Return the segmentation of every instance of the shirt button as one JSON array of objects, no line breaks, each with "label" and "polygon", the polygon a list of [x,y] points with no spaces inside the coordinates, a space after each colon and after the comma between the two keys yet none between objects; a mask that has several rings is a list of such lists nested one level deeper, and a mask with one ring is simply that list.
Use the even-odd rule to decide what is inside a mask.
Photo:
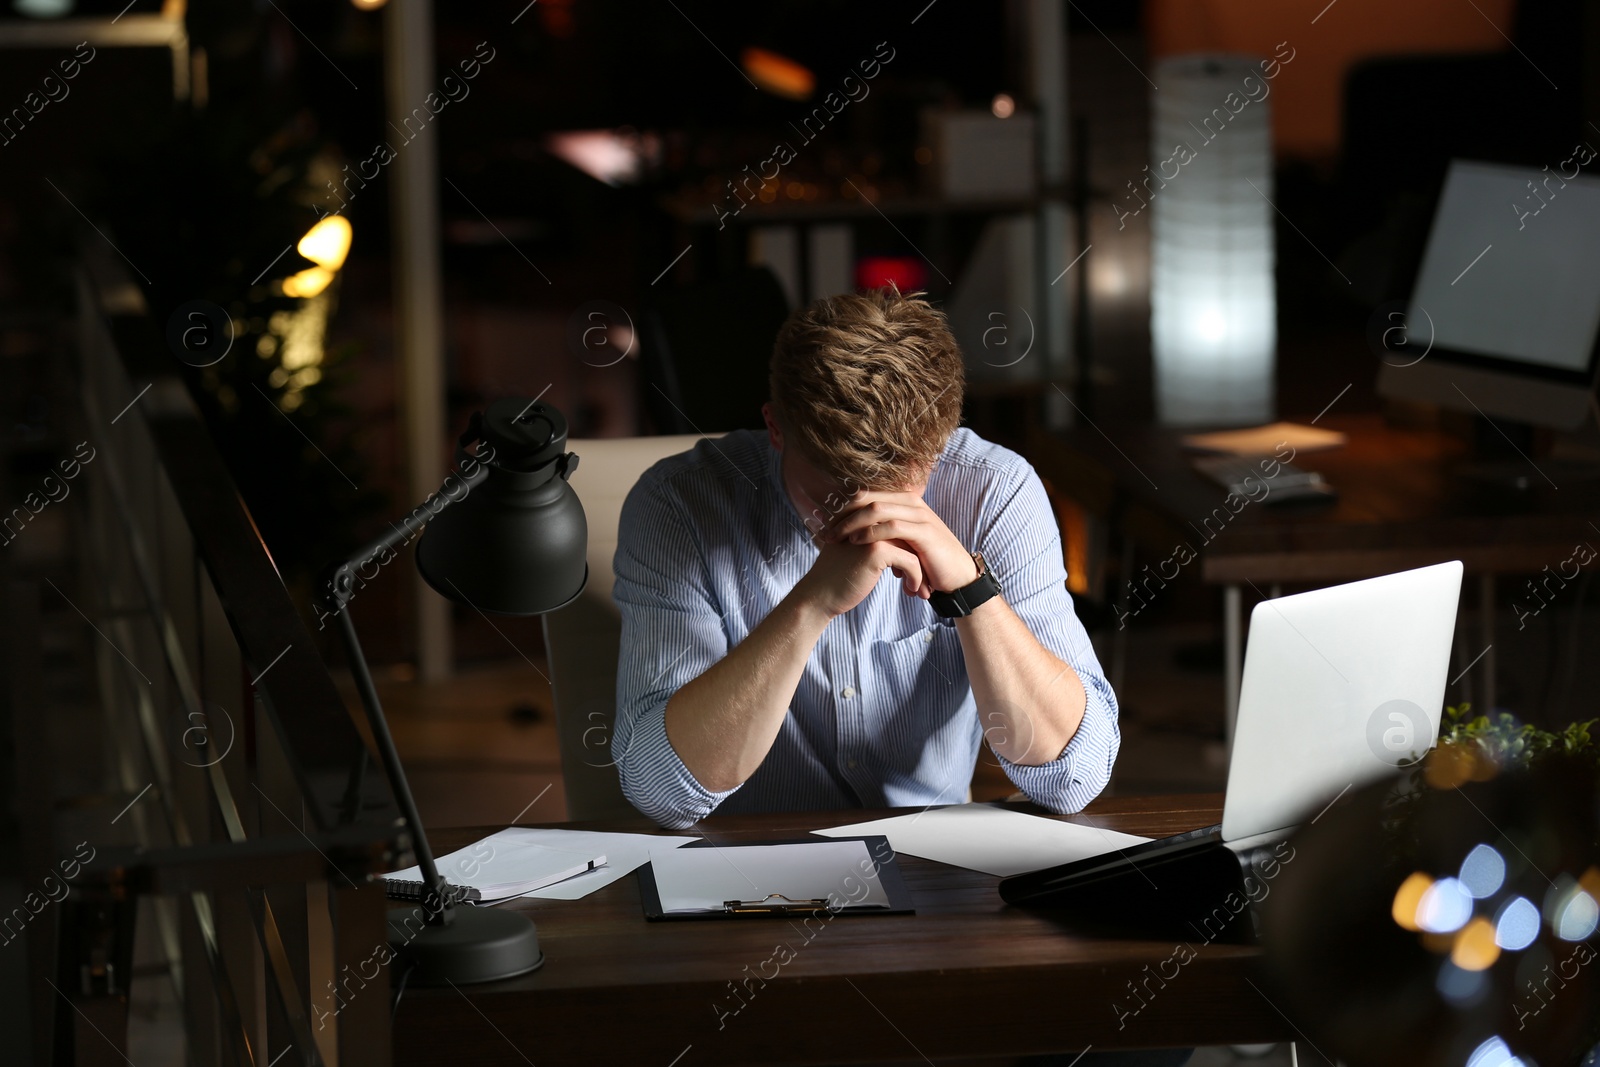
[{"label": "shirt button", "polygon": [[841,696],[847,699],[852,697],[856,694],[854,688],[850,686],[846,686],[841,692]]},{"label": "shirt button", "polygon": [[931,629],[926,631],[924,635],[925,642],[930,643],[934,640],[934,634]]},{"label": "shirt button", "polygon": [[847,761],[847,767],[850,769],[855,769],[857,766],[857,762],[854,758]]}]

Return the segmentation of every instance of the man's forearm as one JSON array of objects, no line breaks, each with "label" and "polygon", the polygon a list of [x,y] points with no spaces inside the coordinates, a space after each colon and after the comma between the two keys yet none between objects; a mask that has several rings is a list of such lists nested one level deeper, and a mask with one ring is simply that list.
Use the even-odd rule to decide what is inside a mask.
[{"label": "man's forearm", "polygon": [[675,693],[665,708],[665,730],[675,752],[698,782],[707,789],[718,793],[744,783],[762,763],[776,738],[811,653],[829,620],[829,615],[795,591],[786,598],[725,657]]},{"label": "man's forearm", "polygon": [[956,622],[967,670],[985,736],[996,754],[1017,765],[1039,765],[1057,759],[1081,725],[1088,698],[1078,673],[1043,646],[1003,599],[996,596]]}]

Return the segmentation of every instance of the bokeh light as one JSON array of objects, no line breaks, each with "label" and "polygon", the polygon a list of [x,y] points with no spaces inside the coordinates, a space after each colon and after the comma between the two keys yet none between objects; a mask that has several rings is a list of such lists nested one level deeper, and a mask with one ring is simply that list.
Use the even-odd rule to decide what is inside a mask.
[{"label": "bokeh light", "polygon": [[1459,879],[1474,898],[1485,899],[1499,891],[1505,880],[1506,866],[1504,858],[1489,844],[1479,844],[1470,852],[1461,865]]},{"label": "bokeh light", "polygon": [[1392,907],[1392,915],[1396,923],[1406,930],[1417,931],[1421,929],[1417,920],[1417,914],[1423,896],[1433,883],[1432,878],[1425,873],[1417,872],[1409,876],[1401,885],[1395,895]]},{"label": "bokeh light", "polygon": [[1497,915],[1495,923],[1496,928],[1495,941],[1501,948],[1513,951],[1524,950],[1537,939],[1540,927],[1540,915],[1537,907],[1524,897],[1519,896],[1502,906]]},{"label": "bokeh light", "polygon": [[307,298],[316,296],[327,288],[334,276],[332,271],[322,267],[312,267],[290,276],[282,281],[283,295],[295,298]]},{"label": "bokeh light", "polygon": [[1466,971],[1481,972],[1492,966],[1500,957],[1500,949],[1496,941],[1496,926],[1486,918],[1479,916],[1471,919],[1458,934],[1449,958],[1454,965]]},{"label": "bokeh light", "polygon": [[1472,915],[1473,898],[1461,882],[1454,878],[1444,878],[1433,883],[1423,894],[1416,911],[1416,923],[1424,931],[1435,933],[1451,933],[1461,928]]},{"label": "bokeh light", "polygon": [[1488,991],[1489,983],[1484,972],[1464,969],[1448,960],[1441,964],[1436,982],[1437,990],[1450,1004],[1459,1009],[1471,1008],[1481,1002]]},{"label": "bokeh light", "polygon": [[1503,1039],[1496,1035],[1482,1042],[1468,1058],[1466,1067],[1524,1067],[1523,1061],[1513,1054]]},{"label": "bokeh light", "polygon": [[297,244],[296,249],[302,256],[328,271],[337,271],[342,267],[351,245],[353,232],[350,222],[341,215],[328,215],[312,226]]},{"label": "bokeh light", "polygon": [[1554,911],[1552,926],[1559,937],[1567,941],[1583,941],[1593,935],[1600,922],[1600,906],[1587,892],[1575,887],[1563,895]]}]

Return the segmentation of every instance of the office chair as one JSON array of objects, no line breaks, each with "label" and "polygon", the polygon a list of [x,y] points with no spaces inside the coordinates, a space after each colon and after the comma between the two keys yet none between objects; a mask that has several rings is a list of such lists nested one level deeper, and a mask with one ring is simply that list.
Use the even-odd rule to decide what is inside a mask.
[{"label": "office chair", "polygon": [[568,441],[568,450],[577,453],[581,462],[569,481],[582,500],[588,523],[588,584],[573,604],[542,617],[555,708],[568,818],[574,821],[637,816],[638,812],[623,796],[610,748],[616,705],[616,677],[620,644],[620,615],[612,599],[613,563],[621,508],[627,495],[644,471],[661,459],[690,449],[702,437],[690,435]]}]

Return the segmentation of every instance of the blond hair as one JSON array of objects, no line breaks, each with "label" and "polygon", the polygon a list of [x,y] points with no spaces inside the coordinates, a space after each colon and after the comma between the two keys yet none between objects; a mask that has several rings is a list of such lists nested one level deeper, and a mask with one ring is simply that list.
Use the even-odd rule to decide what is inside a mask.
[{"label": "blond hair", "polygon": [[964,377],[962,357],[944,315],[916,293],[903,295],[893,287],[821,299],[792,314],[779,331],[770,365],[771,400],[781,431],[815,467],[842,483],[850,492],[894,490],[911,483],[934,466],[961,417]]}]

